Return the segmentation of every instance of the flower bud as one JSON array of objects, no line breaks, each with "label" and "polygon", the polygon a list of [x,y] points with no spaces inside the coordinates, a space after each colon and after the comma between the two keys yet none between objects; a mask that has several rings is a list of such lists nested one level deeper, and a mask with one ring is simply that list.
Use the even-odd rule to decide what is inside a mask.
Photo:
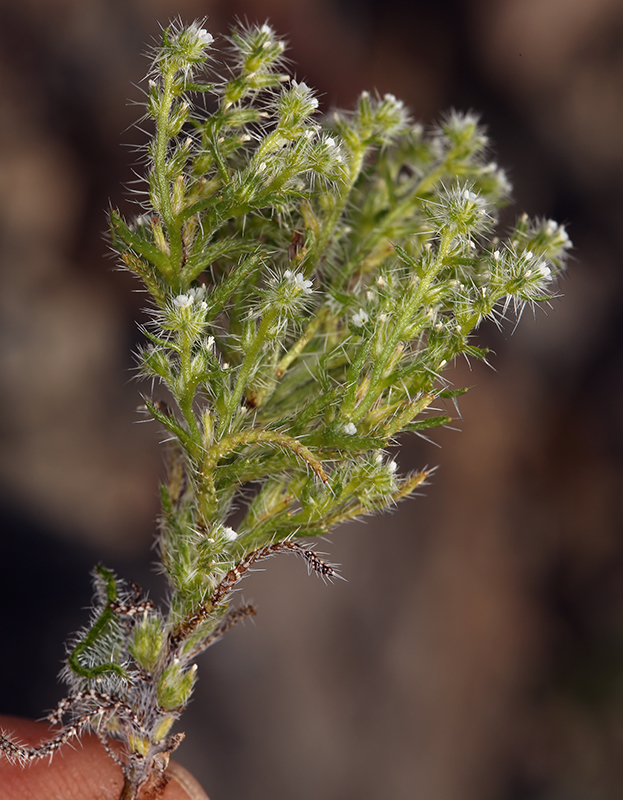
[{"label": "flower bud", "polygon": [[176,658],[163,672],[157,688],[157,698],[159,706],[166,710],[172,710],[185,706],[191,696],[197,668],[195,664],[186,672],[183,671],[180,661]]},{"label": "flower bud", "polygon": [[146,614],[142,620],[136,624],[129,647],[130,652],[140,666],[148,673],[152,672],[157,663],[163,648],[164,640],[164,634],[161,621],[157,616],[149,616]]}]

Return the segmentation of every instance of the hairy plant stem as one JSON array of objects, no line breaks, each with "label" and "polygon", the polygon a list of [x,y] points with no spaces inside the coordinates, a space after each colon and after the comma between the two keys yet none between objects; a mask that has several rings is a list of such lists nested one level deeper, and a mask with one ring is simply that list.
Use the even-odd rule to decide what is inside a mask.
[{"label": "hairy plant stem", "polygon": [[173,212],[171,196],[171,182],[167,167],[167,152],[170,140],[167,134],[168,122],[174,98],[174,74],[169,70],[163,76],[163,91],[160,108],[156,122],[156,137],[154,161],[154,169],[158,191],[158,200],[160,211],[168,231],[170,269],[169,280],[172,285],[176,286],[182,258],[181,228]]}]

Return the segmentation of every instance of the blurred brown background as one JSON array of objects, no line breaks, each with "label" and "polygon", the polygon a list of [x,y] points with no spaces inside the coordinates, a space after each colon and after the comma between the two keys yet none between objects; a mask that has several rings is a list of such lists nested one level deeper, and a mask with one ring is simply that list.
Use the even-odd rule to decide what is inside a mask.
[{"label": "blurred brown background", "polygon": [[349,106],[364,87],[401,96],[425,124],[451,106],[483,112],[501,164],[510,168],[518,209],[566,222],[576,246],[559,301],[533,320],[528,312],[514,334],[485,327],[481,340],[495,350],[494,367],[457,365],[456,383],[475,386],[461,402],[463,432],[434,433],[435,444],[410,439],[399,459],[403,468],[441,464],[425,496],[404,504],[391,516],[345,527],[323,547],[349,580],[326,587],[285,557],[248,580],[243,593],[260,607],[258,621],[232,633],[202,659],[200,684],[183,726],[189,735],[178,754],[216,800],[606,800],[621,797],[623,732],[622,326],[623,174],[623,3],[619,0],[410,0],[1,0],[0,5],[0,497],[3,614],[0,618],[0,710],[38,717],[61,697],[55,681],[65,635],[82,624],[90,593],[88,570],[98,560],[160,591],[148,568],[161,458],[153,425],[136,425],[139,387],[130,379],[141,299],[129,277],[113,270],[103,233],[108,202],[132,213],[127,190],[143,134],[130,126],[138,118],[144,47],[173,14],[189,21],[208,14],[211,33],[225,33],[235,16],[272,24],[288,37],[298,76],[320,90],[324,107]]}]

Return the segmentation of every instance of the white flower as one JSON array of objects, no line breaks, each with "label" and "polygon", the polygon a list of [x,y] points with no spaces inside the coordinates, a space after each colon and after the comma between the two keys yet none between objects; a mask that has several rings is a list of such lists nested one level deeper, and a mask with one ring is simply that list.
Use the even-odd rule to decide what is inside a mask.
[{"label": "white flower", "polygon": [[345,424],[343,428],[344,432],[348,435],[354,435],[357,433],[357,429],[355,425],[351,422]]},{"label": "white flower", "polygon": [[358,312],[354,313],[352,317],[352,323],[357,327],[361,327],[369,321],[369,317],[365,310],[364,311],[361,307]]},{"label": "white flower", "polygon": [[266,23],[264,23],[260,28],[260,32],[261,32],[267,35],[272,36],[273,32],[270,26]]},{"label": "white flower", "polygon": [[402,108],[404,106],[404,102],[401,100],[397,100],[396,96],[390,93],[386,93],[383,98],[385,102],[390,103],[394,105],[398,108]]},{"label": "white flower", "polygon": [[180,294],[174,298],[173,303],[177,308],[186,308],[192,305],[193,301],[192,297],[186,294]]},{"label": "white flower", "polygon": [[311,95],[311,90],[305,82],[292,81],[294,88],[298,90],[302,94],[307,95],[306,99],[310,106],[315,109],[319,106],[319,102],[316,98]]},{"label": "white flower", "polygon": [[195,303],[203,310],[207,309],[207,305],[203,300],[206,290],[204,285],[197,287],[188,289],[186,293],[176,296],[173,300],[173,304],[178,308],[187,308]]},{"label": "white flower", "polygon": [[292,283],[298,289],[302,291],[306,294],[311,294],[312,292],[313,281],[305,279],[303,273],[294,273],[290,270],[286,270],[284,273],[284,277]]},{"label": "white flower", "polygon": [[550,219],[546,221],[544,227],[545,233],[549,236],[557,236],[562,240],[563,244],[567,244],[569,241],[569,237],[563,225],[559,225],[556,221]]},{"label": "white flower", "polygon": [[205,296],[206,290],[205,286],[201,285],[201,286],[194,288],[188,289],[187,295],[191,298],[193,302],[198,302],[202,301]]},{"label": "white flower", "polygon": [[200,28],[197,22],[193,22],[188,28],[189,33],[194,34],[198,43],[205,47],[209,46],[214,40],[214,38],[208,31],[203,28]]},{"label": "white flower", "polygon": [[189,308],[195,303],[204,312],[209,305],[203,300],[206,292],[205,286],[197,286],[196,288],[190,289],[184,294],[179,294],[173,298],[173,305],[177,308]]},{"label": "white flower", "polygon": [[329,148],[334,148],[336,147],[336,143],[335,139],[331,137],[327,137],[325,140],[325,145]]},{"label": "white flower", "polygon": [[467,189],[464,189],[463,194],[464,198],[469,201],[473,203],[475,203],[479,201],[479,196],[475,193]]},{"label": "white flower", "polygon": [[228,526],[224,526],[221,532],[223,537],[229,542],[236,540],[238,535],[236,531],[232,528]]},{"label": "white flower", "polygon": [[541,278],[547,281],[552,278],[552,273],[550,269],[545,262],[540,262],[535,269]]}]

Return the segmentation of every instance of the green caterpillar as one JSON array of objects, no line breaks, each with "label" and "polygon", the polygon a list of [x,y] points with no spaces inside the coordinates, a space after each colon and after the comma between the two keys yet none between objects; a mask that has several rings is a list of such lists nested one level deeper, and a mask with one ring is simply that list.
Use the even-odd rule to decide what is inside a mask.
[{"label": "green caterpillar", "polygon": [[90,668],[82,665],[79,659],[82,654],[92,647],[113,618],[115,613],[111,605],[117,600],[117,586],[113,573],[99,564],[95,569],[98,574],[103,578],[106,583],[107,602],[102,612],[85,637],[75,647],[68,658],[68,663],[71,669],[78,675],[88,679],[97,677],[108,672],[113,672],[125,678],[127,674],[119,665],[112,663],[101,664]]}]

